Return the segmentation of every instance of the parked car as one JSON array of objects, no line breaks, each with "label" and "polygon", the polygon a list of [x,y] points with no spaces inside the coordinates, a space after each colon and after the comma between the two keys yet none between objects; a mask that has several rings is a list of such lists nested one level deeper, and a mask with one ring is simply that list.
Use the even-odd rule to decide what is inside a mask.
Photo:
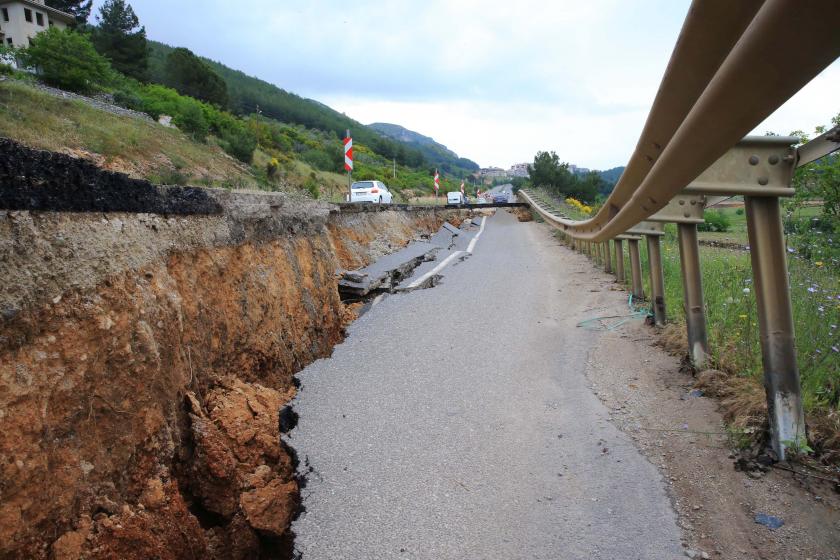
[{"label": "parked car", "polygon": [[509,196],[506,192],[502,191],[504,192],[496,193],[494,194],[492,199],[493,203],[508,203],[509,201]]},{"label": "parked car", "polygon": [[447,192],[447,205],[460,205],[466,203],[464,196],[459,190],[454,192]]},{"label": "parked car", "polygon": [[382,203],[391,204],[393,196],[385,184],[379,181],[358,181],[351,184],[351,193],[350,202],[365,202]]}]

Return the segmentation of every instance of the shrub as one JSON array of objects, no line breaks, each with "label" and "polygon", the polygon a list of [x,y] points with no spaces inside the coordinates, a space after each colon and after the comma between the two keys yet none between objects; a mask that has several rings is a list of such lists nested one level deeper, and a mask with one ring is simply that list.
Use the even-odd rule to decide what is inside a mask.
[{"label": "shrub", "polygon": [[31,39],[31,45],[20,52],[21,58],[25,65],[35,68],[45,82],[54,86],[76,92],[87,93],[100,90],[112,80],[113,73],[107,60],[96,51],[87,37],[69,29],[61,30],[53,27]]},{"label": "shrub", "polygon": [[253,157],[253,153],[256,148],[257,142],[256,137],[248,130],[241,126],[235,128],[231,128],[227,130],[221,131],[220,137],[222,147],[228,154],[245,163],[251,163]]},{"label": "shrub", "polygon": [[708,210],[704,212],[704,218],[705,222],[698,225],[698,231],[724,232],[729,231],[731,224],[729,219],[724,212],[717,210]]},{"label": "shrub", "polygon": [[737,208],[735,214],[741,216],[742,214],[743,216],[745,212],[744,208]]},{"label": "shrub", "polygon": [[329,154],[322,150],[309,148],[301,153],[301,159],[315,168],[324,171],[335,171],[336,169],[332,159]]},{"label": "shrub", "polygon": [[189,134],[196,140],[204,142],[209,132],[209,125],[206,120],[200,106],[196,103],[184,103],[173,117],[173,121],[180,129]]}]

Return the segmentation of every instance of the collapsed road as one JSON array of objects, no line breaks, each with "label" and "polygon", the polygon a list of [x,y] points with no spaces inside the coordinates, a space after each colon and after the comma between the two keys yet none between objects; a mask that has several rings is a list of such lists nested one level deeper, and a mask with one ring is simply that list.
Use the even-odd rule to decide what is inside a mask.
[{"label": "collapsed road", "polygon": [[[297,550],[306,559],[425,558],[682,558],[678,523],[659,473],[636,449],[630,439],[608,422],[608,412],[588,387],[584,372],[588,354],[598,345],[599,334],[574,327],[579,321],[604,311],[621,310],[623,296],[618,292],[594,292],[575,277],[590,266],[580,257],[559,249],[545,229],[533,223],[519,224],[509,212],[501,211],[486,220],[481,241],[470,243],[480,229],[471,227],[456,243],[471,245],[472,255],[452,259],[434,288],[387,295],[350,327],[347,340],[335,348],[332,357],[314,362],[297,375],[303,386],[294,403],[300,422],[285,438],[296,450],[308,485],[302,491],[303,512],[293,525]],[[426,262],[411,277],[426,273],[435,263]]]}]

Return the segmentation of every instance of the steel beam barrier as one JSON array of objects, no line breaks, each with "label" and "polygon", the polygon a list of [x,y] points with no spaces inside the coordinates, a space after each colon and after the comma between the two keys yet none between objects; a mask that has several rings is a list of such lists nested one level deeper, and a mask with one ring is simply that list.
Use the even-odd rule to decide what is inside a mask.
[{"label": "steel beam barrier", "polygon": [[660,237],[655,235],[646,235],[649,261],[649,268],[651,292],[651,305],[654,317],[655,326],[664,326],[666,321],[666,312],[664,292],[664,276],[661,253]]},{"label": "steel beam barrier", "polygon": [[785,243],[779,201],[777,197],[745,197],[747,223],[758,315],[764,372],[764,383],[766,391],[771,432],[771,444],[779,459],[784,461],[787,447],[800,447],[806,440],[804,414],[801,396],[800,379],[797,362]]},{"label": "steel beam barrier", "polygon": [[625,280],[624,251],[623,253],[623,240],[618,238],[614,240],[616,260],[616,278],[619,283],[624,284]]},{"label": "steel beam barrier", "polygon": [[687,224],[678,224],[678,239],[684,295],[684,308],[686,321],[689,357],[694,367],[700,371],[708,365],[709,350],[700,264],[699,245],[696,224]]},{"label": "steel beam barrier", "polygon": [[610,240],[604,242],[603,247],[604,245],[605,261],[605,272],[611,273],[613,269],[612,262],[612,258],[610,244]]},{"label": "steel beam barrier", "polygon": [[639,239],[629,239],[628,242],[631,269],[632,283],[632,294],[635,299],[644,299],[644,294],[639,246]]}]

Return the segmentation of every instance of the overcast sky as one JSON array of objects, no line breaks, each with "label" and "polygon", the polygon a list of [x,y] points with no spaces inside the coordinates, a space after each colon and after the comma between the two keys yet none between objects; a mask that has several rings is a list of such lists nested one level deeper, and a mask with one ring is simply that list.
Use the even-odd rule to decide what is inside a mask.
[{"label": "overcast sky", "polygon": [[[557,151],[561,159],[585,167],[603,169],[625,164],[633,150],[689,6],[689,0],[522,0],[512,1],[480,0],[369,1],[291,0],[130,0],[150,38],[183,47],[293,92],[325,103],[363,123],[392,122],[425,134],[485,166],[505,166],[531,160],[538,149]],[[840,110],[840,65],[837,61],[756,130],[784,133],[828,123]]]}]

